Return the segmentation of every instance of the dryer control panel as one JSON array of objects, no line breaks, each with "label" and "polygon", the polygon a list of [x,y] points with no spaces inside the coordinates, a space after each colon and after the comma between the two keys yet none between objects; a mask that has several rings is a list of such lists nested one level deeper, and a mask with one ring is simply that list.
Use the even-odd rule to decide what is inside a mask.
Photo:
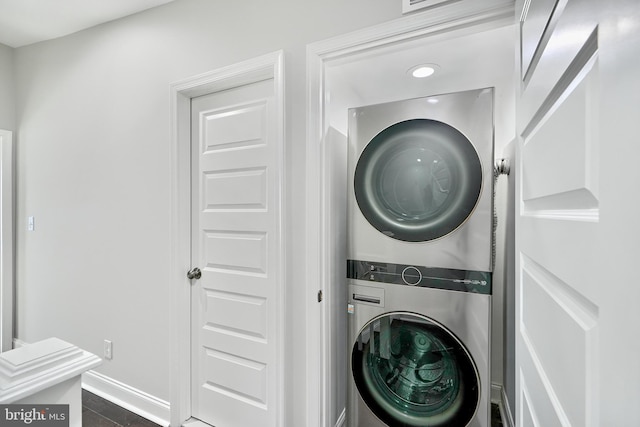
[{"label": "dryer control panel", "polygon": [[492,295],[492,276],[491,272],[463,270],[421,266],[352,260],[347,260],[347,278],[367,281],[432,288],[464,292],[478,293]]}]

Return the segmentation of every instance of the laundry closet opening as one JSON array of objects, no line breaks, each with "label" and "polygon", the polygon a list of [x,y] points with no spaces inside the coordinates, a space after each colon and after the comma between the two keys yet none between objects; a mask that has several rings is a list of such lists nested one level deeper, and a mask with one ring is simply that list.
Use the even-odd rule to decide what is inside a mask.
[{"label": "laundry closet opening", "polygon": [[[377,41],[359,51],[350,48],[345,54],[338,49],[328,52],[319,46],[321,61],[315,64],[323,70],[322,85],[325,103],[319,114],[323,119],[318,127],[326,130],[320,143],[323,158],[320,200],[319,205],[324,219],[321,247],[323,274],[322,288],[326,303],[323,314],[322,366],[324,378],[328,378],[323,394],[327,426],[347,420],[347,399],[341,379],[351,377],[348,350],[353,346],[347,333],[354,334],[348,326],[348,315],[343,304],[352,296],[347,284],[344,263],[347,259],[348,219],[346,206],[353,184],[354,173],[347,166],[347,140],[353,136],[349,122],[358,108],[461,92],[488,89],[493,90],[495,153],[501,153],[503,147],[513,139],[513,40],[516,29],[507,19],[437,34],[407,37],[406,41],[387,43]],[[484,352],[482,364],[491,364],[493,368],[484,383],[491,385],[482,394],[495,399],[502,381],[502,295],[503,277],[490,276],[463,280],[491,284],[493,309],[484,311],[491,319],[491,351]],[[380,196],[364,209],[385,226],[401,207],[410,209],[398,199],[385,199],[384,190],[370,187],[360,189]],[[436,179],[431,188],[442,191],[434,196],[433,212],[457,204],[455,200],[447,201],[445,183]],[[429,78],[415,79],[407,72],[418,63],[438,63],[438,72]],[[402,178],[401,169],[391,161],[385,166],[390,153],[371,155],[377,162],[365,174],[386,168],[396,168],[396,178]],[[473,269],[484,273],[491,270],[491,238],[486,242],[483,260],[476,260]],[[414,265],[425,266],[430,262],[404,261],[398,258],[383,261],[394,264],[394,274],[401,281],[403,269]],[[484,175],[492,179],[494,151],[492,151],[481,168]],[[406,235],[397,239],[387,238],[383,244],[390,246],[393,239],[411,245],[413,240]],[[478,207],[465,196],[467,211],[474,213]],[[353,262],[377,264],[381,259],[359,259]],[[449,233],[445,231],[427,237],[437,241]],[[466,189],[467,194],[481,191],[471,185]],[[450,226],[454,233],[466,219],[460,218],[457,226]],[[379,242],[362,242],[372,250]],[[450,263],[445,267],[452,271],[461,267]],[[429,160],[443,161],[441,153]],[[375,229],[372,223],[365,221],[362,225]],[[384,129],[379,129],[370,136],[371,140]],[[395,231],[387,229],[387,237]],[[493,215],[490,208],[485,215]]]}]

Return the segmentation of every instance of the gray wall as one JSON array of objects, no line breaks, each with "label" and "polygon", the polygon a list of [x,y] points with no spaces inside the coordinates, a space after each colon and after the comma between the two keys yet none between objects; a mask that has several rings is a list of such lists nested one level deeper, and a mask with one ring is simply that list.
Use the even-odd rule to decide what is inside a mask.
[{"label": "gray wall", "polygon": [[15,105],[14,92],[13,65],[14,59],[14,49],[0,43],[0,129],[15,131],[14,109]]},{"label": "gray wall", "polygon": [[[55,335],[101,356],[103,339],[113,341],[113,358],[97,369],[100,373],[160,399],[170,400],[170,283],[169,279],[170,233],[170,83],[279,49],[284,49],[286,66],[286,157],[288,238],[287,340],[288,374],[287,425],[304,425],[304,380],[305,354],[303,346],[293,344],[304,342],[304,187],[306,83],[306,44],[401,16],[401,1],[380,0],[330,0],[315,2],[288,0],[225,2],[206,0],[179,0],[164,6],[58,39],[16,49],[14,53],[16,72],[17,180],[17,338],[28,343]],[[26,217],[35,216],[35,231],[26,231]],[[4,119],[6,107],[0,105],[0,120]],[[6,80],[0,68],[0,86]]]}]

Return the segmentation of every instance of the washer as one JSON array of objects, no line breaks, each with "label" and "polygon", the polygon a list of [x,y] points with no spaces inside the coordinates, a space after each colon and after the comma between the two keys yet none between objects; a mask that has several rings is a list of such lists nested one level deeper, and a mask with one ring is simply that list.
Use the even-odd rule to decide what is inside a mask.
[{"label": "washer", "polygon": [[349,134],[348,177],[351,184],[348,195],[349,259],[354,260],[441,267],[466,270],[491,271],[492,261],[493,179],[493,88],[481,89],[349,109]]},{"label": "washer", "polygon": [[359,262],[351,261],[348,265],[349,306],[348,357],[349,374],[347,422],[348,427],[424,427],[490,427],[490,339],[491,273],[483,272],[421,267],[401,264]]}]

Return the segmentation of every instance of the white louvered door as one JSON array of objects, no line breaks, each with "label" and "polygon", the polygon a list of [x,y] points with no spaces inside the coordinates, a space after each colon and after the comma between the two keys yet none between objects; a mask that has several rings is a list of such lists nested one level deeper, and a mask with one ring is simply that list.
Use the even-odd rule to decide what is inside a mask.
[{"label": "white louvered door", "polygon": [[278,124],[278,103],[272,78],[192,99],[192,265],[201,268],[202,278],[193,281],[192,314],[192,416],[217,427],[276,426],[278,422],[278,395],[282,386],[278,380],[279,354],[278,317],[284,309],[277,304],[282,271],[281,214],[281,130]]},{"label": "white louvered door", "polygon": [[637,1],[617,0],[606,2],[595,0],[518,0],[516,9],[521,12],[520,87],[517,105],[519,145],[516,245],[517,280],[516,297],[517,364],[516,369],[516,426],[564,426],[587,427],[640,425],[637,402],[640,397],[638,360],[639,294],[634,271],[639,253],[637,241],[640,229],[635,215],[640,207],[636,188],[639,175],[632,159],[640,157],[640,146],[637,142],[639,119],[638,77],[640,69],[638,58],[640,8]]}]

